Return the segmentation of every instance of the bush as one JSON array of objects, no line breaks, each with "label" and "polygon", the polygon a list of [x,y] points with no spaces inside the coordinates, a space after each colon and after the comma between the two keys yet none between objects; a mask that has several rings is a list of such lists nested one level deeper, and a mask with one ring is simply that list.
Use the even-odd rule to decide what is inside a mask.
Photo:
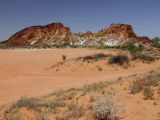
[{"label": "bush", "polygon": [[143,91],[144,99],[152,99],[152,98],[154,94],[153,89],[152,91],[150,87],[145,87]]},{"label": "bush", "polygon": [[67,56],[66,55],[62,55],[62,60],[65,61]]},{"label": "bush", "polygon": [[155,74],[145,76],[144,80],[145,78],[147,82],[146,85],[149,86],[154,86],[154,87],[158,86],[158,82],[160,81],[160,73],[153,73]]},{"label": "bush", "polygon": [[133,59],[139,59],[149,62],[151,62],[155,60],[155,58],[151,56],[143,54],[137,54],[139,55],[135,55]]},{"label": "bush", "polygon": [[68,117],[77,118],[81,117],[85,112],[84,107],[83,106],[79,106],[76,104],[72,103],[67,106],[68,110]]},{"label": "bush", "polygon": [[21,115],[16,112],[18,111],[13,111],[15,112],[9,112],[9,114],[7,114],[5,113],[2,119],[0,117],[0,120],[22,120],[22,119]]},{"label": "bush", "polygon": [[11,106],[10,109],[14,109],[24,107],[28,109],[35,109],[36,110],[39,104],[38,100],[34,98],[21,97],[23,98],[20,99]]},{"label": "bush", "polygon": [[128,56],[124,55],[116,55],[118,56],[114,56],[110,57],[109,61],[108,62],[109,64],[113,64],[124,65],[124,64],[128,65],[129,61],[129,60]]},{"label": "bush", "polygon": [[139,92],[143,90],[143,84],[142,84],[137,80],[138,81],[133,81],[132,85],[131,83],[129,90],[130,88],[130,93],[133,94],[139,93]]},{"label": "bush", "polygon": [[92,108],[93,106],[94,114],[94,118],[98,120],[116,120],[120,119],[120,114],[124,112],[123,106],[122,105],[118,105],[118,103],[115,103],[117,102],[113,99],[113,95],[111,93],[110,95],[104,96],[97,96],[94,102]]},{"label": "bush", "polygon": [[160,37],[155,37],[153,40],[152,38],[153,42],[153,47],[160,48]]},{"label": "bush", "polygon": [[84,57],[80,57],[77,59],[82,59],[84,61],[92,60],[96,60],[108,57],[109,56],[111,55],[100,53],[95,53],[97,54],[89,55]]},{"label": "bush", "polygon": [[138,54],[144,49],[144,46],[140,44],[136,45],[135,42],[135,41],[136,40],[132,39],[128,41],[123,47],[129,51],[133,58]]},{"label": "bush", "polygon": [[155,74],[145,76],[142,80],[138,80],[134,81],[133,82],[130,86],[130,92],[131,94],[135,94],[140,92],[144,90],[145,88],[152,87],[152,86],[155,87],[159,85],[160,78],[160,74],[158,73],[153,73]]}]

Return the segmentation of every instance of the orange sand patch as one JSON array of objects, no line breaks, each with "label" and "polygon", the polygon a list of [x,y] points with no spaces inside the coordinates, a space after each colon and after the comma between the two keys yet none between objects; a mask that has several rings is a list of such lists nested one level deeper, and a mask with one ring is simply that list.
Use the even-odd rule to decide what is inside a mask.
[{"label": "orange sand patch", "polygon": [[135,62],[133,66],[127,69],[122,68],[108,65],[104,66],[100,63],[98,63],[101,67],[106,69],[98,72],[97,68],[91,65],[85,69],[82,67],[76,67],[72,70],[68,70],[68,66],[63,66],[61,71],[57,72],[50,67],[63,59],[61,57],[63,54],[67,56],[67,59],[74,58],[78,57],[102,52],[106,54],[118,54],[121,50],[108,49],[104,50],[86,49],[32,49],[34,50],[28,49],[17,49],[15,50],[0,50],[0,105],[12,102],[16,100],[22,96],[38,96],[45,95],[51,92],[56,89],[61,88],[76,87],[81,86],[85,84],[95,82],[97,81],[116,80],[120,77],[123,77],[135,74],[142,74],[160,67],[160,60],[150,64],[139,62]]}]

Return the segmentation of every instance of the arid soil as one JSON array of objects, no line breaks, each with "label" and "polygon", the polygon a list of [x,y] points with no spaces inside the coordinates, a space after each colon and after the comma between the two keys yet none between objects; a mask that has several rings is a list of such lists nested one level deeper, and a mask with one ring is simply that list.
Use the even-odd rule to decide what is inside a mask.
[{"label": "arid soil", "polygon": [[[105,65],[105,61],[99,61],[96,65],[89,64],[86,68],[76,63],[78,65],[72,64],[67,64],[62,66],[56,70],[51,67],[62,60],[62,55],[66,55],[67,59],[69,59],[92,54],[97,53],[113,54],[117,54],[121,52],[124,54],[128,54],[128,53],[115,49],[98,50],[94,49],[72,49],[68,48],[66,49],[26,49],[4,50],[0,50],[0,105],[10,103],[18,99],[23,96],[42,96],[51,93],[54,89],[65,88],[82,86],[88,83],[99,81],[109,81],[116,80],[120,77],[125,77],[136,74],[142,74],[150,71],[155,70],[160,67],[160,61],[156,61],[152,63],[145,63],[136,61],[133,63],[131,63],[131,66],[127,68],[124,68],[112,65],[107,65],[107,60]],[[97,65],[103,69],[101,71],[97,69]]]}]

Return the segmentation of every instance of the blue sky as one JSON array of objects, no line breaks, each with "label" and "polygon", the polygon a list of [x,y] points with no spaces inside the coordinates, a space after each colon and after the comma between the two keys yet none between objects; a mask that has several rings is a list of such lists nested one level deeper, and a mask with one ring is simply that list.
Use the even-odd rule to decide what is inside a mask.
[{"label": "blue sky", "polygon": [[97,31],[102,28],[106,28],[112,23],[122,23],[131,24],[133,27],[135,32],[139,35],[146,35],[150,37],[160,36],[160,0],[0,0],[0,40],[4,40],[8,38],[13,34],[18,31],[26,27],[34,25],[43,25],[48,24],[54,22],[61,22],[67,26],[69,26],[73,32],[80,32],[89,30],[93,31]]}]

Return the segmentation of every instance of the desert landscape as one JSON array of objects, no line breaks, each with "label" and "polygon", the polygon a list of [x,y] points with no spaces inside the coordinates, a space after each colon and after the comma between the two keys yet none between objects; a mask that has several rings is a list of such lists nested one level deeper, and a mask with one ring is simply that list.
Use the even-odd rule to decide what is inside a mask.
[{"label": "desert landscape", "polygon": [[[35,49],[25,49],[20,48],[16,49],[4,49],[0,50],[0,54],[1,58],[0,63],[0,93],[1,97],[0,103],[1,107],[0,118],[5,120],[16,119],[14,120],[23,119],[37,119],[35,120],[44,119],[56,120],[63,119],[65,120],[70,119],[93,119],[95,116],[94,109],[92,105],[97,102],[106,102],[102,99],[110,100],[110,102],[114,102],[113,98],[118,101],[113,104],[120,104],[124,107],[115,109],[122,109],[121,113],[115,113],[119,116],[111,116],[119,118],[112,118],[115,119],[119,119],[130,120],[131,117],[144,120],[159,119],[160,103],[159,87],[160,71],[160,63],[159,56],[160,52],[156,49],[156,53],[154,50],[148,51],[144,50],[147,54],[155,56],[155,60],[141,59],[132,60],[129,51],[115,48],[102,49],[88,48],[69,48]],[[145,100],[143,90],[137,93],[137,89],[141,89],[141,86],[135,85],[136,89],[130,86],[136,81],[140,81],[140,84],[144,85],[147,80],[152,81],[150,89],[155,93]],[[117,55],[128,56],[130,60],[123,64],[110,64],[109,61],[113,56],[119,56]],[[99,118],[106,114],[102,105],[101,107],[102,111],[96,111],[100,112]],[[101,98],[103,101],[98,101],[97,96]],[[147,78],[146,76],[152,76]],[[71,108],[71,111],[67,110]],[[15,108],[11,107],[15,106]]]},{"label": "desert landscape", "polygon": [[100,1],[92,0],[11,0],[0,0],[0,120],[160,120],[160,37],[159,28],[160,14],[157,12],[160,11],[160,0],[134,0],[130,1],[126,0],[102,0]]}]

